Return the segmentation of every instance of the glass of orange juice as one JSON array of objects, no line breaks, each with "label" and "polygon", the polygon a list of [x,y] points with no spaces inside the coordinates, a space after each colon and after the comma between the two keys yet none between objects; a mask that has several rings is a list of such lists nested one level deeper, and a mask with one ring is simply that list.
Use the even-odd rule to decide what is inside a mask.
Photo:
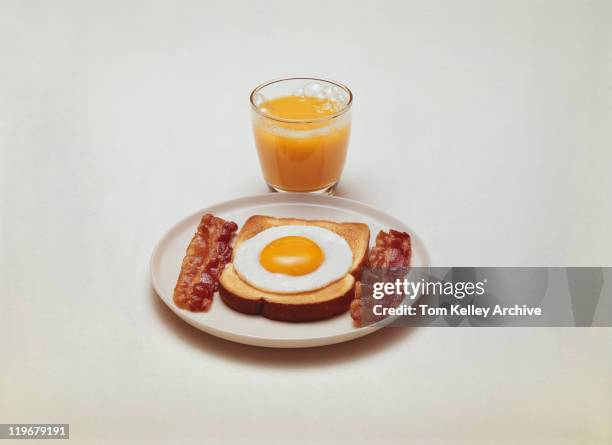
[{"label": "glass of orange juice", "polygon": [[276,80],[265,83],[255,88],[250,97],[252,109],[252,122],[255,141],[262,170],[265,181],[272,190],[288,192],[300,192],[333,193],[341,175],[347,154],[351,123],[352,92],[345,86],[334,81],[305,77],[297,77]]}]

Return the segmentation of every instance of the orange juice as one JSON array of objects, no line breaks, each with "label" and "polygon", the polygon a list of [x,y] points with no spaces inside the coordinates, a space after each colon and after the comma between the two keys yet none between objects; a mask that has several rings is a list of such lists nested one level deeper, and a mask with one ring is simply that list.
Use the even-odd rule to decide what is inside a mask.
[{"label": "orange juice", "polygon": [[259,104],[258,112],[254,114],[253,125],[255,140],[261,165],[266,182],[272,187],[278,190],[308,192],[333,188],[339,179],[345,162],[350,132],[350,112],[344,110],[347,106],[332,99],[306,96],[291,95],[277,97]]}]

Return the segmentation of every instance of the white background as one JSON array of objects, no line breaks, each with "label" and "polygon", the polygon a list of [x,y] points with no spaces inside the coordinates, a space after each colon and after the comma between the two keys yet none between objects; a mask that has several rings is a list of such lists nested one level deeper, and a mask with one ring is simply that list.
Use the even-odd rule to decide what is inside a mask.
[{"label": "white background", "polygon": [[1,293],[0,308],[0,422],[70,422],[73,443],[379,443],[409,441],[428,443],[610,443],[610,333],[608,329],[442,329],[388,330],[345,345],[302,351],[266,350],[231,344],[208,336],[184,324],[157,300],[149,285],[147,265],[152,246],[167,227],[190,212],[227,199],[265,192],[250,131],[248,94],[255,85],[271,78],[308,73],[340,80],[351,87],[355,95],[352,140],[339,195],[372,204],[406,221],[426,242],[435,265],[523,266],[611,265],[612,2],[607,1],[253,2],[5,1],[0,2]]}]

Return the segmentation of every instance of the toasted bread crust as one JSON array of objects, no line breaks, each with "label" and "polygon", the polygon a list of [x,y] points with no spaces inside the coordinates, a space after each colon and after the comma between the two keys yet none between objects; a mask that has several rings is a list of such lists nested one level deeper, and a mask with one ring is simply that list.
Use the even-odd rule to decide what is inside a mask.
[{"label": "toasted bread crust", "polygon": [[247,220],[236,237],[234,249],[238,248],[241,243],[267,228],[285,225],[312,225],[326,228],[345,238],[349,244],[353,253],[353,263],[349,274],[324,288],[313,291],[293,294],[278,294],[262,291],[253,287],[240,278],[231,264],[227,265],[221,275],[219,291],[222,301],[234,310],[248,314],[259,314],[271,319],[290,322],[302,322],[326,319],[347,311],[353,298],[354,284],[367,257],[370,233],[367,225],[360,223],[337,223],[329,221],[286,218],[275,218],[256,214]]},{"label": "toasted bread crust", "polygon": [[263,298],[259,299],[250,299],[234,294],[222,285],[219,287],[219,293],[222,300],[229,307],[239,312],[252,315],[260,315],[273,320],[289,322],[305,322],[326,319],[338,315],[347,311],[353,298],[354,285],[345,293],[333,299],[324,301],[308,303],[288,304],[269,301]]}]

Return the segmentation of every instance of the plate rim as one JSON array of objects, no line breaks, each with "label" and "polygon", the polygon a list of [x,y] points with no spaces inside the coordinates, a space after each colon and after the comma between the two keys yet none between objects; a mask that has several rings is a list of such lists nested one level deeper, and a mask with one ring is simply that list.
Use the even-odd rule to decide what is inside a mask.
[{"label": "plate rim", "polygon": [[[272,204],[274,200],[295,199],[295,203],[304,205],[313,204],[335,207],[324,202],[329,201],[343,202],[349,208],[339,207],[345,210],[361,213],[353,207],[360,208],[371,214],[391,220],[398,223],[398,225],[410,231],[411,238],[419,245],[421,254],[424,258],[427,266],[431,264],[429,253],[420,237],[403,222],[397,218],[377,208],[365,203],[344,197],[314,194],[294,193],[288,192],[286,193],[265,193],[229,199],[201,208],[182,217],[164,231],[155,244],[149,260],[149,273],[152,287],[160,300],[175,314],[186,323],[203,332],[225,340],[252,346],[279,348],[293,348],[316,347],[335,344],[355,340],[381,329],[384,325],[379,325],[359,327],[346,339],[347,334],[327,335],[299,339],[293,338],[274,338],[251,335],[239,334],[209,326],[196,325],[194,321],[167,302],[162,295],[159,284],[154,273],[154,264],[163,242],[183,224],[188,220],[206,212],[214,213],[215,209],[222,207],[232,208],[245,203],[257,202],[261,200],[271,202],[260,202],[264,204]],[[259,344],[264,341],[268,344]]]}]

